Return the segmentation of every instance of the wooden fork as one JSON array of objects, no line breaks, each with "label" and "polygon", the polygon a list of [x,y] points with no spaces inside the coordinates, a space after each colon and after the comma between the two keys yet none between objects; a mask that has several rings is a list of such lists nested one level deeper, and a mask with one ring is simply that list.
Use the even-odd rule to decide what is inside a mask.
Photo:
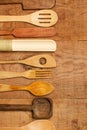
[{"label": "wooden fork", "polygon": [[51,70],[27,70],[29,71],[20,72],[16,72],[4,71],[0,71],[0,79],[12,78],[19,77],[24,77],[28,79],[32,79],[41,78],[51,78],[52,74]]}]

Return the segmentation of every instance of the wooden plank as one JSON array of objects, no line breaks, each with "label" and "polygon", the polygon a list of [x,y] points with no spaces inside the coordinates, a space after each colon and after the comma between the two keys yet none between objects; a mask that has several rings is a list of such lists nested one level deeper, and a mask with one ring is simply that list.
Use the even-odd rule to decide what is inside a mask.
[{"label": "wooden plank", "polygon": [[[53,111],[53,115],[51,119],[48,120],[50,120],[54,123],[56,130],[85,130],[83,129],[87,124],[87,40],[87,0],[56,0],[56,6],[52,9],[54,10],[58,13],[59,17],[59,21],[56,25],[55,28],[57,31],[57,35],[51,38],[57,41],[57,51],[51,54],[55,56],[57,63],[57,68],[52,69],[53,73],[53,78],[51,79],[43,79],[43,81],[47,81],[51,83],[55,86],[55,90],[52,94],[45,96],[52,99],[54,108]],[[18,126],[23,125],[32,121],[33,121],[31,114],[32,113],[18,112],[7,112],[5,113],[1,112],[0,115],[0,126]],[[0,103],[28,103],[30,104],[33,98],[36,98],[28,92],[20,91],[14,91],[16,92],[12,92],[0,93]],[[33,55],[36,55],[36,53],[22,52],[0,52],[0,60],[12,60],[23,59]],[[23,11],[20,5],[13,5],[15,6],[7,5],[6,6],[0,5],[0,14],[19,15],[32,13],[34,11]],[[32,68],[30,67],[25,65],[13,64],[14,65],[9,64],[7,65],[0,65],[0,70],[5,70],[21,72]],[[10,79],[0,80],[0,83],[4,83],[14,85],[27,85],[36,80],[29,80],[22,78],[13,78],[15,79]],[[14,22],[12,23],[0,23],[0,30],[11,30],[15,28],[16,27],[35,27],[29,24],[19,23]],[[11,36],[2,36],[0,39],[3,38],[14,38]]]}]

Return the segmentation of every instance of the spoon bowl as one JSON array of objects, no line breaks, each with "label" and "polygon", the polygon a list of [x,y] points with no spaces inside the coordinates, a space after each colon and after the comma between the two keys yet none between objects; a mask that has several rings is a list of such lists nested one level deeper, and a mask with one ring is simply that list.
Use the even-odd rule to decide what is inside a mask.
[{"label": "spoon bowl", "polygon": [[0,130],[55,130],[55,128],[53,124],[52,125],[51,121],[47,120],[37,120],[35,121],[34,121],[30,123],[27,125],[20,127],[0,127]]}]

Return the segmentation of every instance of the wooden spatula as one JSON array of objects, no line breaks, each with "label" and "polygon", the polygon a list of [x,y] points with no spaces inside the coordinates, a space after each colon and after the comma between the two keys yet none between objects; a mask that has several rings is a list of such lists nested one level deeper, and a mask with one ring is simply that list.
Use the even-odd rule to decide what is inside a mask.
[{"label": "wooden spatula", "polygon": [[0,4],[21,4],[24,10],[25,9],[41,9],[52,8],[55,4],[55,0],[0,0]]},{"label": "wooden spatula", "polygon": [[25,22],[30,23],[37,26],[44,27],[48,27],[52,26],[56,24],[58,20],[58,16],[56,12],[52,10],[39,10],[41,11],[37,11],[31,14],[27,15],[18,16],[0,15],[0,22],[10,22],[14,21],[19,22]]},{"label": "wooden spatula", "polygon": [[52,84],[42,81],[36,81],[27,86],[13,86],[5,84],[0,84],[0,92],[14,91],[18,90],[22,90],[31,92],[33,95],[38,96],[42,96],[46,95],[50,93],[54,90],[54,86]]},{"label": "wooden spatula", "polygon": [[29,38],[43,37],[51,37],[56,35],[56,29],[52,27],[48,28],[43,28],[37,27],[31,28],[33,27],[29,28],[15,28],[15,29],[11,31],[7,30],[0,30],[0,36],[6,35],[4,36],[11,35],[17,38],[27,38],[31,37]]},{"label": "wooden spatula", "polygon": [[42,54],[38,55],[32,56],[23,60],[7,61],[0,61],[0,64],[6,64],[11,63],[9,64],[19,63],[24,64],[35,67],[45,68],[49,68],[56,67],[56,62],[54,58],[54,57],[49,54]]},{"label": "wooden spatula", "polygon": [[55,126],[50,122],[52,121],[46,120],[38,120],[34,121],[30,123],[27,125],[20,127],[0,127],[0,130],[55,130]]},{"label": "wooden spatula", "polygon": [[52,110],[53,108],[51,99],[47,98],[35,98],[32,103],[32,105],[28,105],[22,104],[23,105],[13,104],[14,105],[10,104],[0,104],[0,111],[26,111],[24,112],[28,111],[31,111],[32,113],[32,117],[35,119],[47,119],[51,117],[52,115]]}]

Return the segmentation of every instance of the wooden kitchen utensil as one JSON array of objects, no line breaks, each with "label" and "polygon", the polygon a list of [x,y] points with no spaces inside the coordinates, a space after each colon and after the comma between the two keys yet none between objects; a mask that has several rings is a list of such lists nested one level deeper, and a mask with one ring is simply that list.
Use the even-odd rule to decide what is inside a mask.
[{"label": "wooden kitchen utensil", "polygon": [[35,119],[47,119],[51,117],[52,115],[52,108],[53,108],[51,99],[47,98],[35,98],[32,103],[32,105],[28,105],[22,104],[23,105],[13,104],[14,105],[10,104],[0,104],[0,111],[25,111],[26,112],[27,111],[31,111],[32,113],[32,117]]},{"label": "wooden kitchen utensil", "polygon": [[52,52],[56,51],[56,42],[53,40],[44,40],[34,39],[36,40],[32,39],[30,40],[28,39],[24,40],[26,39],[20,39],[22,40],[18,39],[20,40],[16,39],[17,40],[13,39],[15,40],[10,40],[6,39],[8,40],[0,40],[0,51],[28,51],[33,52],[31,51],[36,52]]},{"label": "wooden kitchen utensil", "polygon": [[31,66],[43,68],[49,68],[56,67],[56,62],[54,58],[52,58],[54,57],[48,54],[41,54],[39,55],[32,56],[23,60],[19,60],[7,61],[0,61],[0,64],[10,64],[8,63],[12,64],[17,63],[25,64]]},{"label": "wooden kitchen utensil", "polygon": [[38,96],[43,96],[50,93],[54,90],[54,86],[52,84],[42,81],[36,81],[27,86],[13,86],[5,84],[0,84],[0,92],[12,91],[21,90],[25,90],[31,92],[33,95]]},{"label": "wooden kitchen utensil", "polygon": [[52,8],[55,4],[55,0],[0,0],[0,4],[21,4],[23,9],[41,9]]},{"label": "wooden kitchen utensil", "polygon": [[48,28],[44,28],[36,27],[33,28],[33,27],[29,28],[16,28],[10,31],[8,30],[0,30],[0,36],[4,36],[11,35],[17,38],[28,38],[31,37],[29,38],[33,37],[31,38],[42,37],[51,37],[56,35],[56,29],[52,27]]},{"label": "wooden kitchen utensil", "polygon": [[32,122],[27,125],[20,127],[0,127],[0,130],[55,130],[55,128],[53,124],[52,125],[51,121],[47,120],[36,120]]},{"label": "wooden kitchen utensil", "polygon": [[58,20],[58,16],[56,12],[52,10],[39,10],[41,11],[37,11],[31,14],[27,15],[18,16],[14,16],[10,15],[12,16],[6,15],[0,15],[0,22],[13,22],[11,21],[15,22],[13,21],[18,22],[25,22],[30,23],[37,26],[44,27],[49,27],[55,25]]},{"label": "wooden kitchen utensil", "polygon": [[45,78],[51,78],[52,74],[51,70],[26,70],[28,71],[20,72],[16,72],[4,71],[0,71],[0,79],[12,78],[19,77],[24,77],[28,79],[32,79]]}]

